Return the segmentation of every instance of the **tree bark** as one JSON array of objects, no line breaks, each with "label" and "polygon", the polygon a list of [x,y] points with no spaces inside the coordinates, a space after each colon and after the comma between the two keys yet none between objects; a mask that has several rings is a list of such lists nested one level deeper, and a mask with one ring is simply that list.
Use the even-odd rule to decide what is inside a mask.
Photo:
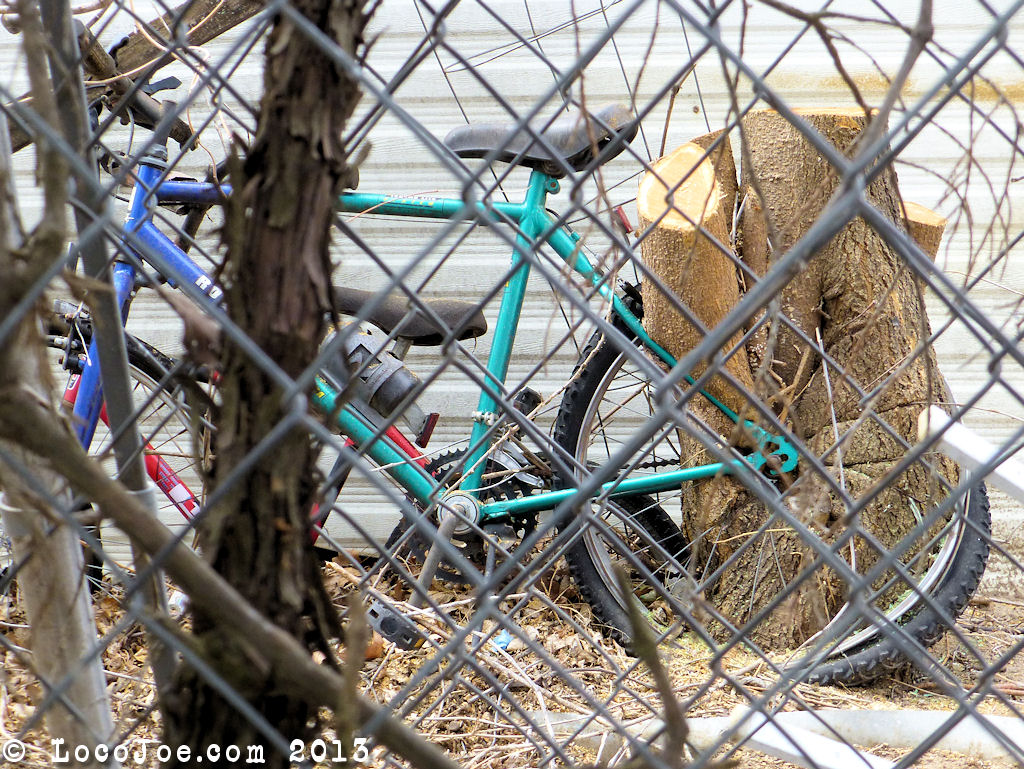
[{"label": "tree bark", "polygon": [[[890,246],[859,217],[848,224],[780,294],[781,315],[771,318],[770,330],[749,340],[746,360],[761,376],[744,396],[764,400],[824,464],[853,501],[875,491],[874,486],[906,452],[902,440],[915,443],[917,413],[929,404],[951,402],[930,348],[924,345],[931,331],[915,280]],[[846,600],[845,585],[825,568],[796,588],[787,587],[815,558],[805,536],[775,519],[765,534],[751,536],[770,519],[762,503],[733,478],[724,476],[684,485],[683,530],[693,544],[693,561],[705,576],[734,559],[703,594],[732,624],[741,625],[781,594],[789,593],[782,611],[776,611],[747,634],[764,647],[791,648],[817,631]],[[738,241],[744,263],[758,276],[771,268],[773,254],[767,233],[775,233],[775,247],[783,252],[807,232],[837,188],[839,176],[795,127],[774,111],[749,113],[742,123],[744,146],[741,188],[746,196]],[[943,497],[938,477],[923,466],[912,467],[878,493],[856,522],[890,549],[916,524],[914,506],[924,510]],[[828,543],[845,529],[846,504],[802,463],[786,504],[807,529]],[[655,169],[674,168],[664,183],[681,185],[674,198],[683,218],[706,223],[721,189],[728,186],[735,170],[720,167],[714,183],[705,179],[711,162],[688,149],[685,163],[655,165]],[[719,304],[722,315],[735,304],[745,283],[725,284],[725,274],[705,269],[687,276],[693,284],[681,295],[710,326],[713,316],[699,308]],[[848,156],[868,121],[861,110],[821,110],[802,114],[806,121]],[[878,176],[866,192],[867,200],[895,222],[905,223],[894,171],[890,168]],[[679,335],[678,319],[666,322],[666,308],[646,306],[645,317],[656,341]],[[915,235],[937,249],[941,228],[913,207],[907,216]],[[682,461],[687,466],[715,461],[695,438],[683,438]],[[729,423],[707,402],[697,398],[691,405],[695,413],[722,431]],[[861,538],[855,540],[857,572],[870,568],[879,555]],[[957,466],[941,457],[929,457],[941,478],[956,481]],[[675,261],[693,265],[693,246],[676,245]],[[663,277],[672,255],[660,254],[648,263]],[[863,393],[878,388],[867,407],[873,416],[864,420]],[[825,366],[820,351],[827,352],[833,362]],[[916,230],[919,219],[927,221],[930,228]]]},{"label": "tree bark", "polygon": [[[320,48],[285,19],[278,18],[267,42],[265,85],[255,140],[248,154],[227,213],[226,299],[232,318],[287,376],[297,377],[315,357],[331,305],[329,293],[331,270],[328,247],[334,205],[350,174],[342,141],[343,127],[359,99],[356,85]],[[340,635],[338,621],[324,591],[308,528],[316,489],[316,452],[309,433],[298,423],[238,481],[202,527],[203,545],[215,568],[271,621],[299,637],[311,652],[321,652],[334,665],[327,638]],[[294,403],[284,401],[280,383],[236,343],[226,343],[213,484],[223,484],[271,431],[291,415]],[[194,629],[205,647],[225,664],[231,682],[286,739],[310,739],[318,715],[306,702],[288,696],[274,671],[250,667],[244,650],[218,632],[214,624],[197,615]],[[255,744],[263,740],[255,726],[247,722],[195,670],[180,670],[177,695],[168,702],[167,742],[203,750],[213,744]],[[299,0],[293,6],[351,55],[359,48],[366,17],[358,0]],[[268,750],[269,766],[287,767],[287,757]]]},{"label": "tree bark", "polygon": [[[33,478],[27,479],[19,468],[0,461],[0,512],[5,533],[12,541],[20,594],[31,629],[32,662],[41,679],[52,687],[73,679],[61,698],[44,714],[48,734],[71,745],[95,746],[114,732],[104,672],[99,657],[82,664],[98,640],[86,581],[80,539],[60,515],[70,515],[70,497],[63,479],[50,467],[39,467],[31,453],[9,437],[0,441],[6,455],[17,459],[22,468],[33,468]],[[39,154],[39,175],[47,192],[44,222],[23,242],[19,242],[20,225],[15,204],[11,156],[6,117],[0,112],[0,276],[0,317],[8,318],[54,260],[60,259],[66,220],[67,167],[59,153],[44,145]],[[36,312],[28,312],[0,347],[0,400],[8,401],[15,392],[57,412],[52,377]],[[57,115],[42,53],[45,48],[41,23],[35,11],[24,4],[22,12],[28,12],[26,40],[37,49],[28,53],[30,71],[44,117],[56,125]],[[10,424],[0,416],[0,432]],[[87,761],[85,767],[99,766],[97,761]]]}]

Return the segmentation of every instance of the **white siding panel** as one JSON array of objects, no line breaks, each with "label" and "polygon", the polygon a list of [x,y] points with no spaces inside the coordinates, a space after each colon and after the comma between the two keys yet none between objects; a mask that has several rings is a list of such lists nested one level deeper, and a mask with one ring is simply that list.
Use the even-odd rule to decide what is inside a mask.
[{"label": "white siding panel", "polygon": [[[520,114],[535,107],[540,96],[553,94],[553,68],[512,37],[492,13],[523,34],[534,33],[534,43],[560,72],[570,71],[575,57],[634,5],[623,2],[531,2],[502,0],[481,4],[465,0],[444,22],[446,46],[427,56],[394,95],[396,103],[438,138],[466,121],[507,121],[510,107]],[[1011,145],[959,100],[953,100],[907,145],[898,168],[903,195],[950,216],[950,229],[937,262],[952,281],[961,283],[1004,244],[984,240],[989,222],[997,221],[997,235],[1021,232],[1024,221],[1016,208],[1019,166],[1010,166]],[[458,228],[440,247],[424,250],[444,224],[357,217],[348,221],[389,270],[401,270],[415,259],[409,283],[420,295],[473,299],[501,283],[511,250],[494,233],[479,227],[450,253]],[[640,108],[684,77],[689,51],[700,50],[702,36],[668,7],[643,2],[620,25],[613,45],[604,46],[571,88],[592,103],[629,100],[632,91]],[[794,44],[797,26],[790,18],[758,5],[751,9],[743,44],[744,62],[757,74],[771,70],[767,81],[791,106],[848,105],[851,99],[814,33],[805,34]],[[369,132],[370,154],[361,171],[361,190],[384,190],[397,196],[459,194],[460,184],[427,146],[394,115],[386,114]],[[709,53],[682,83],[666,138],[669,149],[724,122],[731,105],[717,56]],[[971,48],[991,21],[981,4],[944,0],[935,3],[936,38],[946,52],[917,62],[904,96],[911,105],[941,80],[942,67]],[[852,21],[836,23],[863,48],[839,44],[845,64],[873,103],[881,98],[879,71],[896,72],[906,48],[906,35],[888,28]],[[386,80],[398,71],[425,34],[414,0],[385,0],[373,20],[372,70]],[[989,382],[987,338],[955,322],[936,340],[942,366],[958,399],[966,400]],[[519,383],[553,340],[561,339],[565,328],[542,281],[535,279],[523,316],[518,355],[511,368],[511,381]],[[966,421],[994,440],[1005,439],[1020,425],[1024,407],[1015,393],[1024,391],[1024,373],[1016,363],[1005,362],[1002,383],[993,388]],[[663,98],[646,118],[632,157],[626,153],[603,170],[614,204],[624,203],[635,223],[631,201],[642,161],[658,154],[668,105]],[[1017,330],[1024,267],[1007,258],[969,294],[997,326]],[[423,402],[449,416],[438,430],[438,446],[467,433],[475,399],[464,377],[449,373],[431,387]],[[132,331],[171,352],[179,349],[180,331],[170,312],[155,298],[142,296],[133,309]],[[336,238],[337,281],[362,287],[386,286],[385,272],[353,244]],[[545,395],[555,392],[575,360],[575,348],[568,343],[530,384]],[[24,86],[15,39],[0,30],[0,81],[15,93]],[[984,74],[1020,95],[1021,67],[1010,55],[999,54],[986,65]],[[257,98],[261,78],[259,49],[234,72],[232,83],[247,100]],[[724,14],[716,31],[736,50],[741,45],[741,4],[734,2]],[[998,108],[987,90],[977,105],[1012,138],[1017,130],[1016,115],[1005,107]],[[30,155],[19,159],[23,206],[30,220],[40,200],[31,182]],[[913,25],[919,5],[913,1],[885,4],[904,24]],[[522,192],[527,174],[514,170],[501,188],[513,199]],[[849,15],[878,15],[876,3],[859,0],[841,4]],[[183,173],[200,174],[209,158],[195,151],[179,166]],[[942,327],[948,314],[936,296],[928,297],[933,329]],[[409,365],[425,373],[436,364],[429,352],[415,351]],[[755,93],[749,79],[739,80],[739,103],[745,106]],[[1020,46],[1024,32],[1016,19],[1008,29],[1010,46]],[[227,54],[229,39],[207,47],[214,62]],[[490,345],[487,338],[463,347],[483,359]],[[963,167],[964,143],[972,139],[973,166]],[[553,115],[558,99],[550,99],[538,112]],[[365,96],[359,114],[375,107],[374,98]],[[568,205],[565,193],[551,200],[554,208]],[[587,241],[600,251],[603,240],[595,233]],[[586,19],[576,27],[567,24],[574,13]],[[492,301],[486,311],[492,322],[498,306]],[[174,96],[184,103],[186,88]],[[194,106],[196,120],[206,108]],[[221,151],[211,136],[211,150]]]}]

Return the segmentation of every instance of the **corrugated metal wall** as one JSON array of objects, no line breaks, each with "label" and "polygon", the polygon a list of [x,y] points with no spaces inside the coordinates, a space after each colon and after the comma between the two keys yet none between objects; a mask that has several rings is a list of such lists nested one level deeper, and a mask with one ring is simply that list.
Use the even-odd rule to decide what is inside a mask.
[{"label": "corrugated metal wall", "polygon": [[[661,98],[645,119],[642,135],[634,142],[636,157],[622,156],[604,170],[613,203],[630,205],[642,161],[658,155],[663,141],[668,148],[722,124],[731,104],[717,55],[704,55],[695,73],[686,76],[687,51],[699,51],[704,39],[669,6],[652,3],[498,0],[486,4],[464,1],[444,20],[445,49],[427,55],[394,94],[395,102],[438,138],[466,121],[507,120],[509,106],[520,112],[535,107],[542,96],[550,97],[538,110],[549,117],[560,103],[553,84],[612,24],[618,27],[612,43],[604,44],[571,87],[591,103],[634,100],[641,110],[674,84],[681,84],[668,130],[664,130],[668,99]],[[979,88],[973,107],[994,117],[997,126],[985,125],[964,101],[955,99],[906,147],[898,170],[903,195],[950,216],[950,228],[938,260],[952,280],[962,282],[1003,246],[1003,234],[1021,231],[1024,220],[1014,205],[1020,172],[1010,166],[1011,148],[998,129],[1012,137],[1018,126],[1012,110],[997,105],[991,89]],[[381,264],[394,271],[417,261],[407,284],[424,295],[475,299],[501,283],[510,249],[487,231],[454,231],[441,247],[426,249],[444,225],[362,217],[348,224],[373,246],[380,265],[339,236],[337,281],[368,288],[387,284]],[[740,4],[734,4],[723,14],[716,32],[757,72],[771,71],[767,82],[790,103],[801,106],[850,105],[849,94],[815,35],[809,32],[793,43],[797,28],[792,20],[763,7],[753,8],[741,41]],[[369,131],[370,153],[362,169],[361,189],[386,191],[397,196],[460,194],[458,179],[446,171],[431,150],[392,114],[385,114]],[[552,344],[561,349],[529,382],[545,396],[554,393],[577,355],[549,290],[536,278],[525,311],[510,381],[525,379]],[[376,13],[370,65],[385,83],[421,44],[431,21],[423,6],[411,0],[386,0]],[[935,7],[936,39],[947,53],[920,61],[903,98],[912,105],[938,81],[945,66],[973,45],[989,19],[980,8],[946,0]],[[880,99],[884,85],[878,71],[895,72],[905,52],[906,34],[884,27],[836,21],[861,48],[839,43],[845,64],[872,101]],[[965,399],[989,381],[990,354],[965,326],[954,322],[936,341],[942,366],[957,397]],[[1024,268],[1005,258],[970,294],[999,325],[1016,329]],[[464,376],[447,375],[430,390],[424,405],[445,413],[435,444],[467,434],[475,399]],[[1014,369],[987,397],[970,422],[995,441],[1008,435],[1024,414],[1014,389],[1024,390],[1023,373]],[[133,309],[132,331],[171,352],[179,343],[178,327],[163,304],[143,296]],[[1020,93],[1021,71],[1008,55],[1000,54],[986,65],[984,73],[1011,93]],[[260,82],[259,55],[248,56],[231,79],[245,98],[256,99]],[[3,32],[0,49],[0,78],[10,83],[20,77],[14,39]],[[916,2],[889,3],[892,14],[910,26],[916,17]],[[515,170],[501,186],[513,198],[522,191],[526,174]],[[934,296],[930,302],[933,329],[944,328],[949,314]],[[878,15],[874,4],[857,1],[842,4],[844,14]],[[195,151],[181,170],[198,173],[209,159]],[[749,81],[741,78],[737,94],[741,105],[754,96]],[[467,351],[482,359],[489,344],[487,339],[467,344]],[[208,47],[212,62],[225,55],[229,40]],[[430,357],[413,355],[411,366],[429,372]],[[1010,45],[1021,42],[1022,29],[1009,29]],[[38,200],[31,189],[22,200],[29,210]],[[588,242],[598,253],[606,246],[593,235]],[[21,181],[31,188],[26,156]],[[1014,516],[1004,500],[1000,515]],[[551,204],[567,205],[565,194]],[[368,95],[362,110],[375,106]],[[495,302],[486,309],[493,319]]]}]

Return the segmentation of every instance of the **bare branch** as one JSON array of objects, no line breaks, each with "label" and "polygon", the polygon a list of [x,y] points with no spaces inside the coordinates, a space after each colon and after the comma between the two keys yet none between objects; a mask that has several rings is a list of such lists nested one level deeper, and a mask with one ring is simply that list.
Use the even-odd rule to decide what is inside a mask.
[{"label": "bare branch", "polygon": [[[16,440],[54,468],[59,468],[76,491],[95,501],[104,515],[131,537],[151,556],[162,556],[161,563],[169,576],[188,594],[193,606],[218,626],[222,632],[244,646],[268,670],[274,671],[274,683],[279,689],[316,707],[335,708],[342,697],[351,696],[344,676],[326,666],[316,664],[299,642],[252,609],[250,604],[193,551],[177,540],[172,533],[119,483],[108,477],[101,466],[87,455],[57,415],[23,391],[0,392],[0,438]],[[374,733],[380,743],[424,769],[457,769],[457,765],[436,747],[361,695],[354,702],[359,724],[377,723]]]}]

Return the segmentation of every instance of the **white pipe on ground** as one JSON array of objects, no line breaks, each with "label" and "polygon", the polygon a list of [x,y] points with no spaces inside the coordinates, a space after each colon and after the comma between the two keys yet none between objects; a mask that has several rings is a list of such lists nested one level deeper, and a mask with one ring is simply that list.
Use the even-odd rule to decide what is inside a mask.
[{"label": "white pipe on ground", "polygon": [[[711,750],[726,736],[731,742],[743,741],[742,747],[816,769],[849,769],[855,767],[882,769],[893,766],[892,762],[852,746],[884,745],[911,750],[941,731],[955,714],[949,711],[877,710],[845,710],[831,709],[774,713],[768,717],[745,706],[738,706],[729,717],[687,718],[688,743],[700,751]],[[649,719],[619,726],[619,731],[603,720],[573,713],[529,713],[532,723],[540,725],[551,738],[563,740],[573,737],[574,744],[597,751],[599,760],[607,761],[626,745],[623,730],[634,739],[658,742],[664,725],[659,719]],[[1024,764],[1024,720],[1003,716],[983,716],[967,715],[936,742],[935,748],[984,759],[1010,759]]]}]

